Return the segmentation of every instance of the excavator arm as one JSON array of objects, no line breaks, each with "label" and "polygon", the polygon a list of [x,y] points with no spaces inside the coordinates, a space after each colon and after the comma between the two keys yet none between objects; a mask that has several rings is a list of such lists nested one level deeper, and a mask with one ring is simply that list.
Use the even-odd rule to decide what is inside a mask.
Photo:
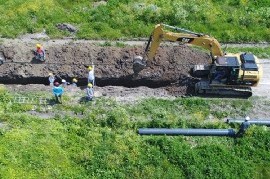
[{"label": "excavator arm", "polygon": [[[135,57],[134,62],[133,69],[135,74],[138,74],[146,65],[146,61],[151,60],[154,58],[157,50],[163,40],[175,42],[180,42],[185,44],[189,44],[202,47],[210,51],[212,56],[223,56],[223,53],[221,49],[221,46],[218,41],[214,38],[207,35],[197,33],[187,30],[163,24],[158,24],[153,31],[149,39],[144,53],[142,57],[140,56]],[[169,31],[165,31],[164,28],[165,27],[173,30],[180,31],[180,33],[177,33]]]}]

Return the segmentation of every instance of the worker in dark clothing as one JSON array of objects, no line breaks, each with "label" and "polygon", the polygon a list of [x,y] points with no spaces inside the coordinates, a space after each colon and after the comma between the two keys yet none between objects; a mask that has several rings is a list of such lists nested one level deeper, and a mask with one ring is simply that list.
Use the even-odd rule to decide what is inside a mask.
[{"label": "worker in dark clothing", "polygon": [[240,126],[240,128],[237,134],[235,135],[238,137],[242,137],[245,133],[248,128],[249,128],[250,124],[249,122],[250,118],[247,116],[245,120]]},{"label": "worker in dark clothing", "polygon": [[226,76],[226,72],[225,69],[221,69],[221,70],[216,71],[214,79],[215,81],[221,83],[221,80]]}]

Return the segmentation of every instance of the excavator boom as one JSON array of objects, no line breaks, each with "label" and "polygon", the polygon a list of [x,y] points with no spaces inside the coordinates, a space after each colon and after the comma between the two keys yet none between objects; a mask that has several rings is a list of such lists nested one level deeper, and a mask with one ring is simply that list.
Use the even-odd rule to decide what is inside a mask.
[{"label": "excavator boom", "polygon": [[[152,60],[155,56],[156,52],[162,41],[167,40],[165,41],[180,42],[186,44],[190,44],[192,45],[199,46],[208,50],[211,52],[212,56],[223,56],[223,52],[222,51],[221,46],[218,41],[214,38],[207,35],[197,33],[187,30],[163,24],[157,24],[154,29],[149,39],[144,53],[142,57],[140,56],[135,57],[134,62],[133,69],[135,74],[139,73],[146,65],[146,61],[148,60]],[[180,33],[177,33],[164,30],[165,27],[173,30],[180,31]]]},{"label": "excavator boom", "polygon": [[195,33],[194,32],[186,31],[186,33],[176,33],[164,30],[163,27],[168,27],[172,29],[178,29],[167,25],[161,24],[157,24],[159,25],[156,25],[154,30],[150,38],[152,43],[149,50],[149,53],[146,53],[149,60],[153,59],[158,48],[160,44],[163,40],[185,43],[193,45],[202,47],[208,50],[212,53],[213,56],[223,56],[223,53],[221,49],[221,46],[218,41],[214,38],[207,35]]}]

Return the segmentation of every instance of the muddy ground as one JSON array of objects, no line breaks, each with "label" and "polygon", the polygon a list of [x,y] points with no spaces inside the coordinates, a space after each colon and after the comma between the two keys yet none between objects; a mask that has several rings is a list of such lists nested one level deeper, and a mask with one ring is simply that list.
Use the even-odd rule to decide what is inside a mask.
[{"label": "muddy ground", "polygon": [[152,88],[156,88],[165,87],[169,93],[177,96],[191,93],[193,89],[193,85],[197,80],[190,77],[190,69],[195,64],[207,64],[210,59],[208,54],[184,45],[178,46],[161,46],[158,51],[155,60],[148,63],[148,67],[135,76],[133,72],[133,57],[143,54],[144,46],[129,46],[125,47],[107,46],[103,46],[91,43],[87,43],[87,41],[51,41],[38,42],[45,46],[46,54],[46,61],[42,63],[33,59],[34,56],[32,51],[35,50],[35,45],[38,41],[4,40],[0,46],[0,55],[5,59],[6,63],[0,66],[0,83],[11,84],[48,84],[48,74],[52,73],[69,81],[75,77],[79,79],[79,86],[85,86],[87,82],[87,66],[94,63],[95,67],[96,82],[97,86],[116,86],[133,87],[144,86]]}]

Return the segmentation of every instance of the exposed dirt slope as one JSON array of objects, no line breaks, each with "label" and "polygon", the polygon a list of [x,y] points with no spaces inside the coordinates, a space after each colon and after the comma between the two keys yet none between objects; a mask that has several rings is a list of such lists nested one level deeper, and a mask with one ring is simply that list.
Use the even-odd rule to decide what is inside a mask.
[{"label": "exposed dirt slope", "polygon": [[[189,78],[189,71],[194,64],[203,64],[208,63],[209,57],[206,53],[192,49],[186,46],[163,46],[159,48],[155,60],[148,63],[149,66],[145,69],[136,77],[133,76],[132,63],[134,56],[138,55],[142,55],[144,47],[140,46],[128,47],[123,48],[117,47],[104,47],[81,41],[63,41],[59,43],[52,41],[43,42],[46,52],[46,61],[43,63],[33,60],[33,55],[32,50],[35,50],[36,41],[5,40],[0,46],[0,53],[5,59],[7,63],[0,66],[0,83],[15,83],[19,84],[36,83],[48,83],[47,77],[50,72],[56,74],[60,77],[69,80],[74,77],[79,78],[79,85],[86,85],[87,71],[86,66],[92,63],[96,64],[95,72],[98,86],[114,85],[132,87],[140,86],[157,87],[168,87],[169,92],[172,92],[179,96],[190,92],[193,80]],[[173,85],[171,83],[177,84],[177,88]]]}]

